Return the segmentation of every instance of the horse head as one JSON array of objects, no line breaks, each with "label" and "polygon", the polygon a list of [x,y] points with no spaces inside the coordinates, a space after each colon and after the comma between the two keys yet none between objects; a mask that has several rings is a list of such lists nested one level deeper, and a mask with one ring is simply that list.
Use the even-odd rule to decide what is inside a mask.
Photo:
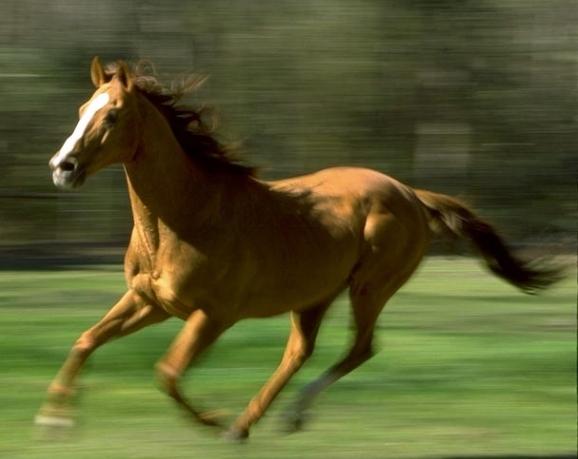
[{"label": "horse head", "polygon": [[49,165],[52,171],[53,182],[58,188],[69,189],[82,185],[88,176],[111,164],[129,161],[135,154],[138,142],[137,130],[138,118],[136,91],[133,76],[125,62],[119,61],[112,70],[105,70],[96,56],[91,63],[91,79],[97,89],[88,101],[80,107],[78,124],[59,150],[50,160]]}]

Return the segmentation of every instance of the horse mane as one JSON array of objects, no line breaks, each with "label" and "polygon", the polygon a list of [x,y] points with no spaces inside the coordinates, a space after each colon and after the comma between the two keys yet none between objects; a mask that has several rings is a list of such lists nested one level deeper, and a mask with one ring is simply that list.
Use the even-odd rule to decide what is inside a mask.
[{"label": "horse mane", "polygon": [[[212,170],[227,170],[236,174],[248,176],[255,176],[256,169],[239,161],[236,149],[221,142],[216,136],[217,117],[212,109],[206,106],[197,108],[192,106],[179,104],[180,100],[186,95],[198,89],[208,78],[197,75],[192,75],[179,82],[174,82],[168,87],[160,82],[155,74],[153,66],[148,62],[142,61],[132,67],[130,77],[138,90],[143,95],[152,103],[167,120],[177,140],[187,155]],[[117,73],[120,63],[108,64],[105,70],[105,74],[108,79],[112,79]]]}]

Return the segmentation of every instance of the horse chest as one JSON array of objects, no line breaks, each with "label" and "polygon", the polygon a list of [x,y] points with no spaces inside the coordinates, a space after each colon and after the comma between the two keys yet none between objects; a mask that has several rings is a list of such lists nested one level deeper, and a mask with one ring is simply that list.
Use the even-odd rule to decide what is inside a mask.
[{"label": "horse chest", "polygon": [[166,251],[158,254],[154,263],[146,255],[141,261],[137,257],[127,276],[128,285],[143,297],[162,308],[172,315],[186,319],[194,309],[211,309],[217,315],[222,305],[228,302],[218,300],[225,294],[225,290],[220,285],[228,275],[224,265],[217,266],[201,256],[193,256],[189,253],[185,256],[186,251]]},{"label": "horse chest", "polygon": [[199,291],[196,295],[191,295],[177,282],[169,276],[164,276],[157,272],[151,273],[142,273],[138,274],[132,278],[129,284],[131,288],[148,301],[160,307],[170,314],[185,320],[194,310],[203,307],[197,300],[201,296]]}]

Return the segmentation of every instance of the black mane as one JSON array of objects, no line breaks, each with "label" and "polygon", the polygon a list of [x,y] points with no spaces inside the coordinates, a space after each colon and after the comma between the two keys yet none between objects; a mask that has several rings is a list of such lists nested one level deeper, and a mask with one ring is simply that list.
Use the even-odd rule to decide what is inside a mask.
[{"label": "black mane", "polygon": [[[202,77],[192,76],[178,84],[174,84],[169,88],[162,84],[150,70],[151,65],[134,65],[131,77],[138,90],[165,116],[177,140],[188,156],[211,169],[225,169],[237,174],[251,176],[255,174],[255,168],[240,162],[233,154],[233,149],[219,141],[215,136],[215,116],[209,116],[211,122],[207,123],[208,108],[195,108],[179,104],[180,99],[185,95],[195,90],[206,80]],[[112,79],[115,75],[118,67],[117,63],[107,66],[106,76]]]}]

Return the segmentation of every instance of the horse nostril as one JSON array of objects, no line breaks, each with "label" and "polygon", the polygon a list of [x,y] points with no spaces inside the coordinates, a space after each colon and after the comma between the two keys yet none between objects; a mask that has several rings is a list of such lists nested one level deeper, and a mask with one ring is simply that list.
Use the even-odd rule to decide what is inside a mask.
[{"label": "horse nostril", "polygon": [[63,161],[59,166],[59,168],[63,171],[68,171],[70,172],[75,170],[76,168],[76,163],[68,161]]}]

